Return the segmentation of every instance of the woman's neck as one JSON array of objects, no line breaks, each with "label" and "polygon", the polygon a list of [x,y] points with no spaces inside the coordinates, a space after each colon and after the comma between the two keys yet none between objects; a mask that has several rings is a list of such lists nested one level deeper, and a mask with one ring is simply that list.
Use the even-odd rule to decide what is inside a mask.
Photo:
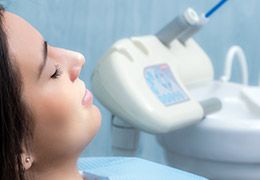
[{"label": "woman's neck", "polygon": [[41,164],[37,164],[37,162],[31,167],[28,173],[29,177],[31,177],[36,180],[58,180],[56,179],[65,180],[83,180],[83,178],[80,174],[77,168],[76,160],[68,160],[67,158],[67,160],[56,162],[55,161]]}]

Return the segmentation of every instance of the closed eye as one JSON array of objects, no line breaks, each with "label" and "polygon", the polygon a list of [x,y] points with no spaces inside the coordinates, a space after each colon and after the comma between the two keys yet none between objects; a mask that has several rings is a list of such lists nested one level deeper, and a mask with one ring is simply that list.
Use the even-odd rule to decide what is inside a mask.
[{"label": "closed eye", "polygon": [[55,69],[56,67],[55,71],[51,76],[52,79],[57,79],[60,75],[61,77],[62,72],[61,67],[59,65],[55,65]]}]

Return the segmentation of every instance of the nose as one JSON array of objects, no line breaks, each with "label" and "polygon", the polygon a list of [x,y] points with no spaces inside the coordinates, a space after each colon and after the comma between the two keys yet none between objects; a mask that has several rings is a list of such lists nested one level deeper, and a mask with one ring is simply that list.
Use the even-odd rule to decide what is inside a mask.
[{"label": "nose", "polygon": [[73,52],[72,56],[70,71],[69,77],[70,75],[70,80],[73,82],[78,78],[81,71],[82,67],[85,62],[85,58],[84,57],[81,53],[75,52]]}]

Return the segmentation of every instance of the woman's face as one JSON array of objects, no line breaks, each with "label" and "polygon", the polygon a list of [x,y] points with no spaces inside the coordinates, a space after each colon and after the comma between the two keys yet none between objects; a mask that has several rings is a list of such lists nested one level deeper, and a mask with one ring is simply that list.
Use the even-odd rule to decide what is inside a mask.
[{"label": "woman's face", "polygon": [[[4,23],[6,30],[11,57],[15,65],[19,68],[23,84],[22,98],[29,107],[33,115],[34,125],[33,154],[35,159],[46,160],[55,158],[68,156],[72,153],[79,153],[90,141],[96,133],[100,125],[100,114],[98,108],[92,104],[91,95],[86,96],[86,87],[83,81],[79,79],[80,70],[85,61],[83,56],[79,53],[58,48],[47,45],[39,32],[23,19],[11,13],[4,12]],[[85,104],[81,104],[84,98],[91,98]]]}]

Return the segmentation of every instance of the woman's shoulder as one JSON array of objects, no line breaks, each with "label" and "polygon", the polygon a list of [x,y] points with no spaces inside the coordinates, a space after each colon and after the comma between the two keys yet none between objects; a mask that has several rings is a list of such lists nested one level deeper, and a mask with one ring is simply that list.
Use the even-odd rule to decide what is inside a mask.
[{"label": "woman's shoulder", "polygon": [[93,179],[114,179],[121,180],[125,179],[132,180],[130,179],[136,180],[151,179],[149,180],[156,179],[163,179],[167,180],[167,179],[190,180],[205,180],[205,178],[180,170],[164,165],[160,164],[150,161],[139,158],[121,157],[88,157],[86,158],[80,158],[78,161],[78,166],[79,170],[83,171],[87,177],[93,176],[92,180]]}]

